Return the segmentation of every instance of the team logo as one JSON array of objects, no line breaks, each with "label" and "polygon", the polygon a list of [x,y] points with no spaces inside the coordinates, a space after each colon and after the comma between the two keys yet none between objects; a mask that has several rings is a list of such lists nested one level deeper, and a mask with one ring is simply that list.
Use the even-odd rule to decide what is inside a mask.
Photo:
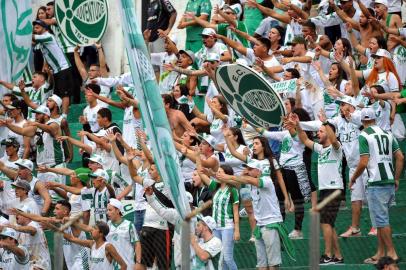
[{"label": "team logo", "polygon": [[55,16],[59,26],[64,36],[73,44],[88,45],[100,40],[105,32],[108,21],[108,9],[107,0],[57,0],[55,3]]},{"label": "team logo", "polygon": [[275,126],[279,126],[283,123],[281,117],[287,113],[283,102],[279,95],[260,74],[250,68],[240,64],[231,64],[219,67],[216,72],[216,80],[218,88],[229,104],[236,112],[242,116],[252,125],[256,127],[262,127],[267,128]]}]

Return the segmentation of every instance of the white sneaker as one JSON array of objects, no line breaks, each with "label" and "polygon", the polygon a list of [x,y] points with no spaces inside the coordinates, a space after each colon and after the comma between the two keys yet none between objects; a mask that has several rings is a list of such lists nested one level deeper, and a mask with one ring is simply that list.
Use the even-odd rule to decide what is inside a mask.
[{"label": "white sneaker", "polygon": [[251,239],[250,237],[249,242],[253,242],[254,244],[255,240],[255,237],[253,236],[251,236]]},{"label": "white sneaker", "polygon": [[303,239],[303,234],[302,232],[297,230],[292,230],[294,231],[290,232],[288,236],[289,236],[289,238],[294,240],[299,239]]},{"label": "white sneaker", "polygon": [[239,212],[239,216],[242,217],[248,217],[248,213],[247,213],[245,208],[241,209]]},{"label": "white sneaker", "polygon": [[373,227],[371,227],[370,232],[367,234],[370,236],[377,236],[377,229]]},{"label": "white sneaker", "polygon": [[349,237],[357,236],[361,236],[361,232],[359,228],[357,229],[358,228],[353,228],[351,225],[348,230],[340,235],[340,237],[348,238]]}]

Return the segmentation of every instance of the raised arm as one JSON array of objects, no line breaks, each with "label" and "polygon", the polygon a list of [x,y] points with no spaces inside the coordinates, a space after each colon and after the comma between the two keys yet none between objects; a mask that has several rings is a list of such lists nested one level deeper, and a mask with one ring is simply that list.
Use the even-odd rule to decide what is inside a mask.
[{"label": "raised arm", "polygon": [[102,77],[108,77],[109,73],[108,71],[106,62],[105,57],[104,51],[102,46],[101,43],[95,43],[95,44],[97,51],[99,60],[100,72]]},{"label": "raised arm", "polygon": [[91,248],[94,243],[94,241],[92,240],[83,240],[73,236],[73,235],[65,233],[63,233],[63,237],[70,242],[86,247]]},{"label": "raised arm", "polygon": [[216,34],[216,38],[217,38],[221,40],[228,46],[234,49],[240,53],[244,55],[248,54],[247,53],[247,49],[245,46],[238,42],[230,39],[222,35]]},{"label": "raised arm", "polygon": [[112,244],[108,243],[105,248],[107,253],[113,258],[115,262],[117,262],[120,267],[121,270],[127,270],[127,265],[123,259],[119,254]]},{"label": "raised arm", "polygon": [[74,50],[74,58],[75,64],[80,75],[82,79],[82,80],[86,80],[88,76],[88,74],[86,70],[86,68],[82,61],[80,57],[79,51],[80,47],[77,45]]},{"label": "raised arm", "polygon": [[77,146],[77,147],[82,149],[86,152],[90,154],[92,154],[93,150],[91,146],[86,144],[81,141],[68,136],[60,136],[56,139],[62,141],[66,140],[72,144],[73,145]]},{"label": "raised arm", "polygon": [[345,22],[351,24],[352,27],[358,31],[360,30],[359,22],[351,18],[340,8],[336,5],[335,4],[334,0],[330,0],[329,3],[330,5],[339,17]]},{"label": "raised arm", "polygon": [[261,11],[264,15],[272,17],[284,23],[289,24],[291,20],[291,17],[285,13],[284,14],[280,14],[273,10],[265,7],[256,2],[256,0],[248,0],[247,3],[251,4],[249,5],[255,7]]},{"label": "raised arm", "polygon": [[44,202],[43,209],[42,207],[41,214],[44,215],[48,213],[52,203],[51,197],[49,193],[44,184],[44,183],[38,181],[35,186],[34,189],[36,189],[37,193],[41,196]]},{"label": "raised arm", "polygon": [[361,45],[358,41],[352,29],[352,27],[348,27],[348,24],[347,26],[347,31],[348,31],[351,44],[358,52],[364,55],[365,55],[366,48]]}]

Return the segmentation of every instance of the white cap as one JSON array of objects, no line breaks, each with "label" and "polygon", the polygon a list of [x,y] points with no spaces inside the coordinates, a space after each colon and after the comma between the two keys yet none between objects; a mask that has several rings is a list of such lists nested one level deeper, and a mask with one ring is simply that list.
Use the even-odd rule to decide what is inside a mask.
[{"label": "white cap", "polygon": [[19,162],[14,163],[18,166],[26,168],[30,170],[31,171],[33,171],[34,166],[32,161],[31,161],[27,159],[23,159]]},{"label": "white cap", "polygon": [[356,107],[356,103],[354,99],[355,98],[353,98],[349,96],[346,95],[341,98],[337,100],[336,99],[336,103],[345,103],[350,105],[354,107]]},{"label": "white cap", "polygon": [[121,214],[124,214],[124,208],[122,203],[118,200],[114,198],[112,198],[109,200],[109,204],[116,208],[120,211]]},{"label": "white cap", "polygon": [[204,28],[201,35],[204,36],[202,35],[207,36],[213,36],[217,33],[216,32],[213,28]]},{"label": "white cap", "polygon": [[38,109],[33,110],[33,112],[47,115],[48,116],[50,116],[50,112],[49,108],[43,105],[42,105],[37,108]]},{"label": "white cap", "polygon": [[109,182],[110,178],[108,174],[105,170],[101,169],[98,169],[94,172],[89,174],[89,177],[94,178],[100,177],[104,179],[107,182]]},{"label": "white cap", "polygon": [[390,60],[392,60],[392,56],[387,50],[383,49],[378,49],[376,53],[372,54],[371,57],[379,56],[381,57],[385,57],[389,59]]},{"label": "white cap", "polygon": [[216,139],[211,135],[204,133],[203,132],[202,136],[198,136],[200,140],[203,140],[207,142],[211,147],[215,148],[216,144]]},{"label": "white cap", "polygon": [[195,54],[190,50],[179,50],[179,54],[186,54],[191,59],[194,64],[195,61]]},{"label": "white cap", "polygon": [[245,167],[247,167],[255,169],[262,170],[262,167],[260,161],[256,159],[249,159],[248,163],[243,165]]},{"label": "white cap", "polygon": [[375,0],[374,3],[375,4],[381,4],[386,6],[387,8],[388,6],[388,1],[386,0]]},{"label": "white cap", "polygon": [[217,225],[216,222],[213,217],[209,216],[203,216],[205,217],[199,216],[198,215],[198,220],[200,220],[204,222],[209,228],[212,232],[216,229]]},{"label": "white cap", "polygon": [[217,53],[210,53],[206,56],[208,57],[204,60],[207,61],[211,62],[214,61],[218,61],[219,63],[220,59],[220,55]]},{"label": "white cap", "polygon": [[55,94],[54,94],[47,99],[50,99],[54,101],[57,105],[59,109],[60,108],[62,104],[62,99],[58,96]]},{"label": "white cap", "polygon": [[93,162],[97,163],[101,165],[103,165],[103,159],[100,155],[96,154],[93,154],[87,159]]},{"label": "white cap", "polygon": [[361,115],[361,120],[363,121],[374,120],[376,119],[376,115],[375,111],[371,108],[364,108],[363,110],[362,108]]},{"label": "white cap", "polygon": [[223,5],[222,9],[224,10],[229,9],[233,11],[233,13],[237,15],[237,17],[240,17],[242,13],[242,9],[240,4],[234,4],[230,6],[231,5],[224,4],[226,5]]},{"label": "white cap", "polygon": [[19,236],[18,232],[13,229],[9,228],[5,228],[1,231],[0,235],[3,236],[12,238],[18,241],[18,234]]}]

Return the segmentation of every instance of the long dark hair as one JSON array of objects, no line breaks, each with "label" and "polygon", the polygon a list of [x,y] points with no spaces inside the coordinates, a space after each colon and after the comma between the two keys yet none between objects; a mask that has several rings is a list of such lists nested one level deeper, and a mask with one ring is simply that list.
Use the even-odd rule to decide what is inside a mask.
[{"label": "long dark hair", "polygon": [[213,97],[214,98],[216,98],[219,102],[221,105],[222,106],[220,110],[222,114],[227,115],[229,114],[228,109],[227,103],[226,99],[222,96],[220,95],[218,95]]},{"label": "long dark hair", "polygon": [[349,56],[352,57],[352,48],[351,44],[349,40],[345,38],[340,38],[340,39],[342,43],[344,48],[344,52],[343,56],[345,57]]},{"label": "long dark hair", "polygon": [[335,62],[330,66],[336,65],[334,66],[336,66],[338,70],[338,74],[336,79],[335,80],[335,84],[337,89],[340,90],[340,87],[343,79],[347,79],[347,75],[346,74],[339,63]]},{"label": "long dark hair", "polygon": [[46,6],[40,6],[37,11],[36,18],[36,20],[39,20],[38,14],[40,9],[41,10],[43,10],[46,14]]},{"label": "long dark hair", "polygon": [[[274,156],[271,148],[268,141],[265,137],[261,136],[257,136],[253,138],[253,140],[258,139],[260,142],[263,148],[264,158],[267,159],[268,159],[270,166],[271,178],[275,180],[276,180],[276,176],[275,171],[273,160],[274,160]],[[251,158],[258,159],[258,157],[257,155],[253,153]]]},{"label": "long dark hair", "polygon": [[242,133],[240,129],[235,127],[232,127],[229,129],[234,136],[237,136],[237,143],[240,145],[246,145],[246,143],[243,137]]}]

